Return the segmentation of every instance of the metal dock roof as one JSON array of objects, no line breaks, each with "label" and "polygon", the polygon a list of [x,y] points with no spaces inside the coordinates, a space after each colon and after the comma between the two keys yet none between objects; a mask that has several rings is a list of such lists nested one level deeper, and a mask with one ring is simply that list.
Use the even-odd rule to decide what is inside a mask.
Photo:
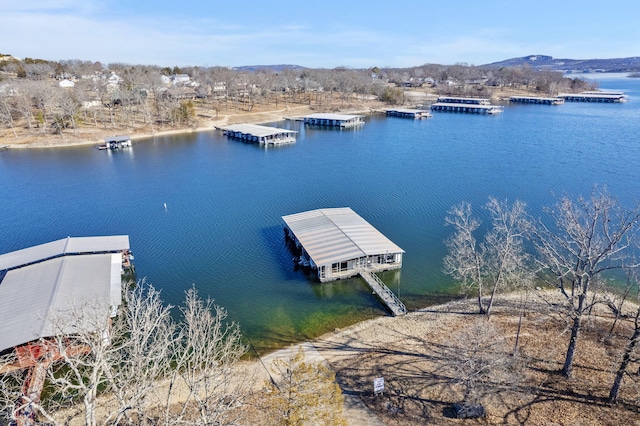
[{"label": "metal dock roof", "polygon": [[260,125],[250,124],[236,124],[238,125],[233,125],[222,127],[222,130],[227,131],[238,132],[246,134],[250,134],[259,137],[264,137],[276,135],[281,134],[294,134],[298,132],[296,131],[279,128]]},{"label": "metal dock roof", "polygon": [[325,265],[371,255],[390,253],[404,253],[404,251],[376,229],[349,207],[343,208],[331,208],[314,210],[281,217],[316,265]]},{"label": "metal dock roof", "polygon": [[331,113],[314,113],[309,115],[304,116],[304,118],[320,119],[329,120],[351,120],[357,118],[362,118],[362,115],[351,115]]},{"label": "metal dock roof", "polygon": [[59,257],[8,271],[0,283],[0,351],[44,337],[77,333],[78,329],[90,332],[97,330],[99,325],[107,319],[112,306],[119,306],[121,302],[121,274],[122,254],[107,253]]},{"label": "metal dock roof", "polygon": [[19,267],[52,258],[69,254],[122,252],[121,251],[130,249],[128,235],[119,235],[115,236],[70,237],[0,255],[0,270],[4,270]]}]

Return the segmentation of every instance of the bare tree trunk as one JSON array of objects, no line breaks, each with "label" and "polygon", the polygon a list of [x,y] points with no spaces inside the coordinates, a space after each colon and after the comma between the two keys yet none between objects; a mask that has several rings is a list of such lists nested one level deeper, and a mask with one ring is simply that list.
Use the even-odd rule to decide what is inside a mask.
[{"label": "bare tree trunk", "polygon": [[571,331],[571,335],[563,367],[561,371],[562,374],[567,377],[571,377],[572,373],[573,362],[577,343],[581,326],[581,321],[582,309],[586,295],[583,294],[579,296],[579,306],[577,311],[573,320],[573,325]]},{"label": "bare tree trunk", "polygon": [[635,319],[635,327],[634,332],[627,346],[622,360],[618,368],[612,387],[611,387],[608,400],[613,403],[617,402],[618,394],[619,396],[620,387],[628,365],[631,361],[631,357],[640,339],[640,325],[639,321],[640,315],[640,309],[638,309]]}]

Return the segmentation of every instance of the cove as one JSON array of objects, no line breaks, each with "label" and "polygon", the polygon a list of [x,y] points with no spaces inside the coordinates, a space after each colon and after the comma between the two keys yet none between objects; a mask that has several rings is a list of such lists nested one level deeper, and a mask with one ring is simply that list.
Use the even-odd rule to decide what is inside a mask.
[{"label": "cove", "polygon": [[538,216],[561,195],[588,195],[595,184],[603,185],[624,204],[635,204],[640,193],[640,80],[602,75],[601,88],[624,90],[632,101],[621,104],[508,105],[497,117],[435,112],[433,118],[419,121],[372,114],[361,128],[343,131],[303,126],[297,122],[268,123],[300,132],[296,144],[267,149],[227,138],[217,131],[158,137],[135,143],[131,150],[110,153],[91,147],[0,151],[0,197],[3,207],[0,219],[0,249],[2,253],[70,236],[129,234],[138,276],[160,288],[165,302],[179,304],[192,284],[204,298],[209,296],[226,308],[259,353],[387,313],[358,278],[322,284],[295,268],[285,242],[281,216],[319,208],[350,207],[405,251],[402,270],[383,273],[380,278],[413,310],[456,296],[456,285],[442,273],[443,241],[452,230],[443,225],[447,209],[463,200],[471,202],[480,215],[488,196],[526,201],[530,214]]}]

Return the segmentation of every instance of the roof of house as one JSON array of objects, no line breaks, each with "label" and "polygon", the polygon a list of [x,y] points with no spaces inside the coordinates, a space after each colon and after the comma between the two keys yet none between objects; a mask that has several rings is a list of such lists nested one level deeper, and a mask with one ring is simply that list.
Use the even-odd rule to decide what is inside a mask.
[{"label": "roof of house", "polygon": [[311,259],[317,266],[326,265],[372,255],[392,253],[404,253],[404,251],[376,229],[349,207],[343,208],[332,208],[313,210],[281,217],[288,227],[300,242]]}]

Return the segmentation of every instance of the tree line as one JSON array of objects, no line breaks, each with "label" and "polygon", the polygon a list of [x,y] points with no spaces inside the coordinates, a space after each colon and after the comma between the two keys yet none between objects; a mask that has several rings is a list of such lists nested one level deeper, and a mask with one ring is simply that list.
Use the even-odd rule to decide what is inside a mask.
[{"label": "tree line", "polygon": [[[295,68],[246,70],[223,67],[162,67],[149,65],[107,64],[78,60],[54,61],[26,58],[22,61],[0,57],[0,125],[14,134],[60,134],[64,131],[75,133],[79,127],[110,129],[148,129],[153,133],[156,129],[195,126],[199,118],[194,109],[199,106],[207,117],[215,119],[220,111],[249,112],[258,106],[274,109],[297,104],[319,108],[354,107],[368,100],[377,100],[391,104],[403,104],[405,90],[421,90],[428,88],[438,94],[488,96],[494,89],[506,87],[552,95],[562,91],[578,91],[594,87],[583,80],[565,77],[560,72],[536,71],[526,67],[496,69],[459,64],[450,66],[433,64],[401,69],[389,68],[352,69],[343,67],[328,69]],[[191,82],[187,85],[171,85],[166,78],[177,74],[187,74]],[[63,80],[73,81],[74,87],[61,87],[57,84]]]}]

